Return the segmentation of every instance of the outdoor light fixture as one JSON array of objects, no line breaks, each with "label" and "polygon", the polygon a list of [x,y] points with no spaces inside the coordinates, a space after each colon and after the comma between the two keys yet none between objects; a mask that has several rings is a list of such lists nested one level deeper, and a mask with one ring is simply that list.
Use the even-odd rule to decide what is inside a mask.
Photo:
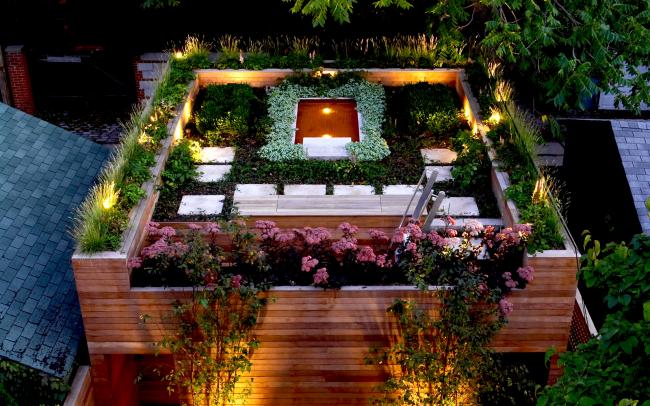
[{"label": "outdoor light fixture", "polygon": [[176,51],[174,54],[175,58],[177,59],[181,59],[183,57],[183,53],[180,51]]},{"label": "outdoor light fixture", "polygon": [[493,109],[492,112],[492,113],[488,120],[490,123],[499,124],[501,120],[501,116],[499,111]]},{"label": "outdoor light fixture", "polygon": [[333,137],[329,134],[324,134],[323,133],[322,138],[331,138]]},{"label": "outdoor light fixture", "polygon": [[327,115],[332,113],[334,111],[331,108],[327,107],[326,107],[322,109],[322,113]]},{"label": "outdoor light fixture", "polygon": [[107,210],[112,208],[117,202],[119,191],[115,191],[115,184],[116,183],[112,182],[108,185],[104,184],[102,187],[100,193],[103,197],[102,202],[102,207]]}]

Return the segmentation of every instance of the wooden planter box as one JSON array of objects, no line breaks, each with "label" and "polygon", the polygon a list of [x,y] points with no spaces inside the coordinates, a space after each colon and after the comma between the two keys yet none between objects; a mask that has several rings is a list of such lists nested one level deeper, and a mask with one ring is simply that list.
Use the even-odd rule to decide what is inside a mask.
[{"label": "wooden planter box", "polygon": [[[275,287],[268,294],[276,299],[265,307],[255,331],[261,342],[261,349],[255,353],[250,377],[254,378],[253,394],[246,405],[335,404],[366,404],[387,372],[376,366],[363,365],[368,349],[374,345],[386,345],[396,338],[396,327],[385,309],[397,298],[413,299],[425,307],[435,309],[436,299],[409,286],[352,286],[328,291],[309,287]],[[158,381],[142,381],[140,388],[126,391],[119,388],[131,388],[139,369],[156,362],[153,345],[165,335],[173,333],[174,325],[168,319],[174,301],[190,298],[190,288],[131,288],[127,260],[139,253],[146,239],[144,227],[151,218],[158,196],[155,189],[174,138],[182,136],[200,86],[212,83],[245,82],[257,87],[275,85],[292,71],[271,69],[262,71],[220,70],[199,70],[197,80],[188,85],[188,96],[178,110],[180,114],[169,125],[170,137],[158,157],[153,181],[146,185],[147,195],[131,214],[131,224],[125,233],[122,246],[117,252],[103,252],[90,255],[75,253],[72,261],[92,367],[94,399],[97,405],[136,404],[140,401],[164,403],[174,399],[168,397],[164,385]],[[576,291],[576,255],[571,249],[541,253],[527,258],[528,263],[536,268],[535,279],[525,290],[515,290],[510,296],[514,309],[508,324],[498,335],[492,345],[495,350],[503,352],[545,352],[551,345],[564,352],[567,344]],[[396,70],[368,69],[367,79],[393,86],[420,81],[443,83],[455,89],[463,103],[465,114],[472,127],[482,135],[486,132],[463,71],[456,69],[424,70]],[[503,194],[504,184],[498,182],[500,175],[495,166],[493,170],[493,185],[505,224],[517,219]],[[364,227],[389,228],[397,225],[397,221],[387,224],[387,217],[375,218],[365,216]],[[334,228],[342,218],[318,218],[321,225]],[[143,324],[143,315],[148,315],[148,321]]]}]

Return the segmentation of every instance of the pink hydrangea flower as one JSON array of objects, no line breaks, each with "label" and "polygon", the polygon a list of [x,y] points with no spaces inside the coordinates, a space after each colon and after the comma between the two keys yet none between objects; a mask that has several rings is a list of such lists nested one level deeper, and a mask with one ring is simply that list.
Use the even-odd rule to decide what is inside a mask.
[{"label": "pink hydrangea flower", "polygon": [[505,283],[506,287],[511,288],[515,288],[518,286],[518,282],[513,280],[511,272],[504,272],[502,276],[506,281]]},{"label": "pink hydrangea flower", "polygon": [[357,240],[353,238],[344,237],[337,241],[332,244],[332,250],[338,255],[343,254],[344,252],[357,249]]},{"label": "pink hydrangea flower", "polygon": [[410,239],[415,239],[419,240],[423,238],[425,236],[420,227],[417,223],[409,223],[406,227],[405,231],[409,236]]},{"label": "pink hydrangea flower", "polygon": [[517,273],[520,277],[528,282],[532,282],[534,278],[534,268],[531,266],[526,266],[518,268]]},{"label": "pink hydrangea flower", "polygon": [[389,239],[388,235],[384,232],[380,230],[372,229],[368,232],[372,239],[382,241],[388,241]]},{"label": "pink hydrangea flower", "polygon": [[417,253],[417,244],[414,242],[411,242],[407,243],[405,248],[405,252],[410,252],[414,255],[418,254]]},{"label": "pink hydrangea flower", "polygon": [[321,284],[325,284],[328,282],[329,274],[327,273],[327,269],[323,267],[324,268],[319,268],[313,276],[314,284],[317,285]]},{"label": "pink hydrangea flower", "polygon": [[302,260],[301,271],[305,272],[309,272],[320,262],[316,259],[310,256],[306,256],[302,258]]},{"label": "pink hydrangea flower", "polygon": [[194,223],[190,223],[188,226],[189,229],[194,231],[198,231],[202,229],[202,226],[199,225]]},{"label": "pink hydrangea flower", "polygon": [[514,306],[512,303],[505,298],[502,298],[499,302],[499,307],[501,312],[503,316],[506,316],[513,312]]},{"label": "pink hydrangea flower", "polygon": [[376,256],[372,248],[368,246],[363,246],[359,251],[356,256],[356,260],[359,262],[373,262],[376,260]]},{"label": "pink hydrangea flower", "polygon": [[399,244],[403,242],[405,237],[403,231],[399,230],[397,230],[394,234],[392,238],[392,242],[394,243],[398,243]]},{"label": "pink hydrangea flower", "polygon": [[478,237],[483,230],[484,232],[484,227],[482,223],[477,220],[473,219],[469,219],[465,221],[464,230],[472,237]]},{"label": "pink hydrangea flower", "polygon": [[217,223],[209,222],[204,225],[204,230],[209,233],[214,234],[218,233],[221,231],[220,227]]},{"label": "pink hydrangea flower", "polygon": [[358,232],[358,227],[350,224],[350,223],[345,222],[340,224],[338,228],[345,234],[350,234],[350,235],[354,234]]},{"label": "pink hydrangea flower", "polygon": [[239,289],[241,285],[242,277],[241,275],[234,275],[231,280],[231,287],[235,289]]},{"label": "pink hydrangea flower", "polygon": [[133,257],[127,261],[127,267],[130,269],[140,268],[142,265],[142,259],[139,257]]},{"label": "pink hydrangea flower", "polygon": [[387,261],[387,254],[376,255],[376,260],[375,262],[377,266],[381,268],[390,266],[390,263],[388,259]]}]

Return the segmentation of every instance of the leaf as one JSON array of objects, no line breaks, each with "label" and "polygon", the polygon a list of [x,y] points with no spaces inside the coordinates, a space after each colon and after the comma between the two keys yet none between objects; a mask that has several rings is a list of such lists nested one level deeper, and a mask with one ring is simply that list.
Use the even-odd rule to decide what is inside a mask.
[{"label": "leaf", "polygon": [[632,336],[620,344],[622,349],[624,350],[626,354],[631,355],[634,349],[638,344],[638,340],[636,337]]},{"label": "leaf", "polygon": [[643,312],[644,320],[646,321],[650,321],[650,301],[643,303]]}]

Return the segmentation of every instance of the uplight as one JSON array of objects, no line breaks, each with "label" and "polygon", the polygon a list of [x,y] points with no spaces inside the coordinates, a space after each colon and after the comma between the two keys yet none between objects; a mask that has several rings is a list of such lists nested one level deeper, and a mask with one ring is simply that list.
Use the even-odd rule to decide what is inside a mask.
[{"label": "uplight", "polygon": [[119,194],[119,189],[117,192],[115,189],[115,183],[111,182],[110,184],[104,184],[101,189],[100,193],[102,197],[101,203],[103,208],[107,210],[112,208],[117,202]]},{"label": "uplight", "polygon": [[331,138],[333,137],[329,134],[324,134],[323,133],[322,138]]},{"label": "uplight", "polygon": [[326,107],[322,109],[322,113],[327,115],[332,113],[334,111],[331,108],[327,107]]},{"label": "uplight", "polygon": [[501,116],[499,112],[500,111],[493,110],[491,115],[488,120],[491,123],[495,124],[499,124],[501,120]]},{"label": "uplight", "polygon": [[176,51],[174,54],[174,55],[176,59],[180,59],[183,58],[183,53],[180,51]]}]

